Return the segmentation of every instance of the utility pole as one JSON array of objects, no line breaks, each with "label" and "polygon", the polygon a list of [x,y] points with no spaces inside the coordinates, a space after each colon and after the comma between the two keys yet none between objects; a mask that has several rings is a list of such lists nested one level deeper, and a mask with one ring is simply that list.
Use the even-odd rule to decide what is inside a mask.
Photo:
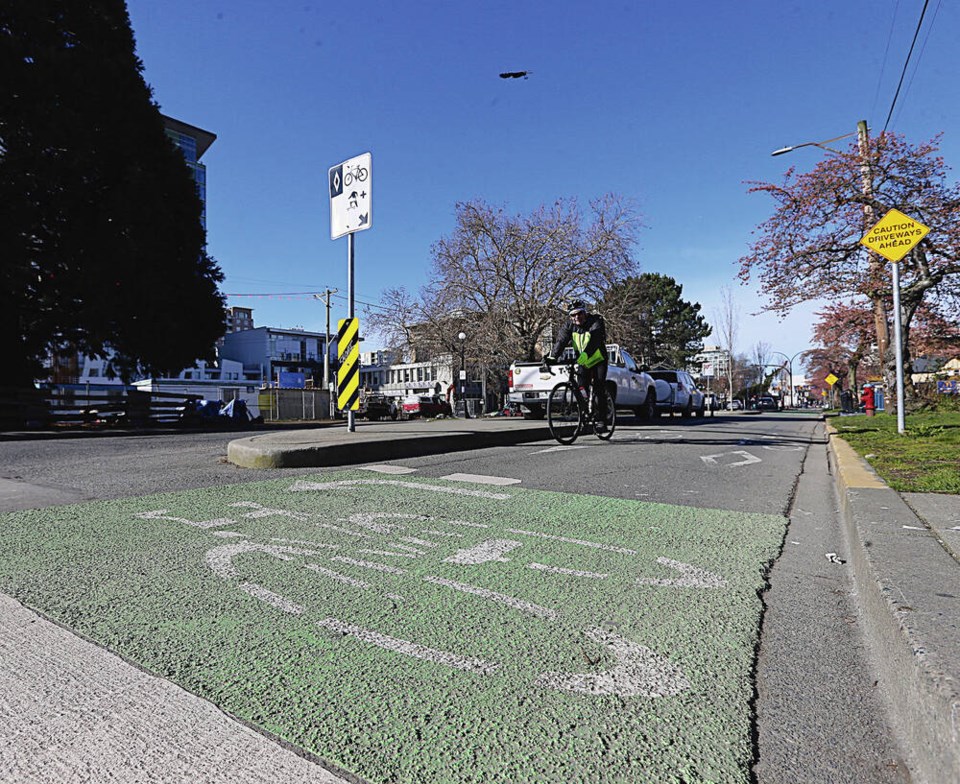
[{"label": "utility pole", "polygon": [[[317,299],[325,298],[326,314],[326,326],[324,352],[323,387],[329,394],[330,382],[329,353],[330,331],[331,309],[330,296],[335,293],[338,293],[338,289],[331,289],[327,288],[322,295],[316,294],[313,296]],[[333,407],[333,401],[331,396],[330,401],[330,414],[332,417]]]},{"label": "utility pole", "polygon": [[[874,226],[876,222],[873,206],[873,188],[868,129],[866,121],[860,120],[857,125],[858,145],[860,161],[862,191],[864,198],[863,208],[866,228]],[[877,296],[873,302],[875,327],[881,372],[885,372],[886,357],[889,349],[889,337],[888,314],[883,299]],[[874,286],[879,289],[884,285],[886,268],[885,261],[872,251],[869,255],[870,261],[870,275]]]}]

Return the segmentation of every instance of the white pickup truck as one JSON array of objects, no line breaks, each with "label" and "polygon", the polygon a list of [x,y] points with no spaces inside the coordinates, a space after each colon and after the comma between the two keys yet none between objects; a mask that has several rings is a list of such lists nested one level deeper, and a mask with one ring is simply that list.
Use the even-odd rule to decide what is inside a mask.
[{"label": "white pickup truck", "polygon": [[[650,375],[642,370],[626,350],[615,344],[607,344],[608,364],[607,383],[618,409],[629,409],[642,419],[650,419],[656,415],[657,394],[655,381]],[[561,366],[555,366],[553,376],[542,380],[540,372],[541,362],[519,362],[512,364],[509,373],[509,386],[508,399],[511,404],[521,406],[525,417],[538,420],[545,416],[547,399],[553,386],[564,379]],[[564,354],[564,360],[569,361],[573,355],[569,347]]]}]

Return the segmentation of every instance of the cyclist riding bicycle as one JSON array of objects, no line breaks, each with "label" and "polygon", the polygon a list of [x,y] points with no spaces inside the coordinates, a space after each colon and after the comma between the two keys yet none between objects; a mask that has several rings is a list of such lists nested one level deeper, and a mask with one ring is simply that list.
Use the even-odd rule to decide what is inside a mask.
[{"label": "cyclist riding bicycle", "polygon": [[603,393],[607,376],[608,363],[606,351],[606,331],[604,319],[599,314],[588,314],[584,301],[574,300],[568,308],[570,320],[562,329],[552,350],[543,360],[546,365],[555,364],[565,348],[572,343],[577,353],[575,360],[577,365],[577,382],[582,388],[591,383],[597,392],[596,432],[606,431],[607,411],[607,395]]}]

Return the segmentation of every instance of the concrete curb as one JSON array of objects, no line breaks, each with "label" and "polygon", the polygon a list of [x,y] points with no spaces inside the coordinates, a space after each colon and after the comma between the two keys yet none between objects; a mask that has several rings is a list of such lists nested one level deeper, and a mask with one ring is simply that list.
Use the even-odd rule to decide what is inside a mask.
[{"label": "concrete curb", "polygon": [[422,432],[402,433],[396,430],[371,440],[370,434],[361,429],[351,434],[342,429],[328,438],[307,437],[302,444],[293,443],[291,438],[272,438],[268,435],[235,440],[228,443],[227,458],[229,462],[244,468],[271,468],[326,467],[368,462],[384,461],[459,451],[511,445],[548,439],[552,437],[545,423],[526,427],[494,428],[487,431],[467,428],[426,434]]},{"label": "concrete curb", "polygon": [[960,568],[929,528],[914,513],[897,492],[888,487],[862,458],[827,425],[829,451],[840,502],[841,520],[845,527],[867,639],[884,698],[889,702],[894,725],[918,782],[960,782],[960,677],[956,654],[960,647]]}]

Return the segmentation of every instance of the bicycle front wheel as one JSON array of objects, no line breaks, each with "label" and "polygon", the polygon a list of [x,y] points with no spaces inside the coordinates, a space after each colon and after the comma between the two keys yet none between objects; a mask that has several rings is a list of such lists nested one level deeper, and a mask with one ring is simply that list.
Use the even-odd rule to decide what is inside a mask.
[{"label": "bicycle front wheel", "polygon": [[583,421],[583,412],[573,385],[568,382],[560,382],[553,388],[547,402],[547,421],[549,430],[554,439],[561,444],[568,445],[573,443],[579,435]]},{"label": "bicycle front wheel", "polygon": [[605,432],[596,432],[597,437],[603,440],[610,440],[616,428],[616,415],[615,404],[612,396],[609,391],[605,391],[607,402],[607,413],[605,421],[606,427]]}]

